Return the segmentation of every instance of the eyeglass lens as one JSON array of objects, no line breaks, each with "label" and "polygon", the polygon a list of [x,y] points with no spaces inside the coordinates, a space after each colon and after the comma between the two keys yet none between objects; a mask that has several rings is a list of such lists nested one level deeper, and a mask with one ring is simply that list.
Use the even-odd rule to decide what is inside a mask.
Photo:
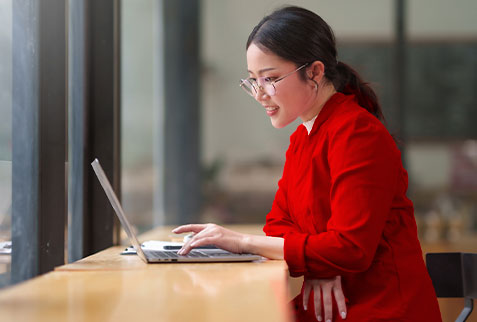
[{"label": "eyeglass lens", "polygon": [[292,71],[278,79],[272,82],[265,81],[265,77],[260,77],[257,81],[253,81],[249,79],[242,79],[240,85],[248,94],[255,98],[260,89],[264,91],[268,95],[273,97],[276,93],[276,89],[274,84],[284,79],[294,73],[298,71],[308,65],[308,63],[305,63],[293,71]]},{"label": "eyeglass lens", "polygon": [[260,90],[261,90],[267,94],[267,95],[271,96],[275,95],[276,91],[274,85],[270,83],[268,83],[264,81],[259,84],[257,82],[253,82],[247,79],[245,80],[241,80],[241,86],[245,91],[247,93],[253,97],[255,97]]}]

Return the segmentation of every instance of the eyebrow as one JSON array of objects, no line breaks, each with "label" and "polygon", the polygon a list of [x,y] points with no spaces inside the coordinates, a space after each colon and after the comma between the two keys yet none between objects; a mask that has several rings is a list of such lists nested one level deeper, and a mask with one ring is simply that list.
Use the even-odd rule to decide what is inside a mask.
[{"label": "eyebrow", "polygon": [[[265,68],[258,71],[259,74],[261,74],[267,71],[275,70],[277,68],[271,67],[269,68]],[[252,71],[248,70],[249,73],[253,73]]]}]

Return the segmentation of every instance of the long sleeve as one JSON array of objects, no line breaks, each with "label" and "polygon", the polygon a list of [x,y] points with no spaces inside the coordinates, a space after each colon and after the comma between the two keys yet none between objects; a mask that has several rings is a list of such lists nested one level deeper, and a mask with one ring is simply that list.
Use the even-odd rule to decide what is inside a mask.
[{"label": "long sleeve", "polygon": [[[326,231],[316,234],[289,232],[285,234],[284,253],[292,276],[307,274],[317,277],[331,277],[345,273],[365,271],[371,264],[380,241],[396,190],[401,167],[399,154],[392,139],[384,127],[377,121],[372,120],[366,115],[362,114],[355,119],[342,119],[328,135],[328,150],[322,152],[327,154],[330,178],[330,204],[331,214],[326,226]],[[316,213],[312,216],[319,216],[323,214]],[[303,253],[304,257],[295,255]]]}]

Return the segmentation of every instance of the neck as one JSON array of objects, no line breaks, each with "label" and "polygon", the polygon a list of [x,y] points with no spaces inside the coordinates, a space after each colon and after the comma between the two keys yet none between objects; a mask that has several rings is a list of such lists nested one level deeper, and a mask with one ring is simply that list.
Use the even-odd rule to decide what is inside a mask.
[{"label": "neck", "polygon": [[335,88],[331,82],[327,83],[321,87],[319,87],[314,104],[312,106],[307,112],[306,114],[300,117],[304,123],[310,120],[314,117],[319,114],[325,104],[329,99],[332,96],[337,92]]}]

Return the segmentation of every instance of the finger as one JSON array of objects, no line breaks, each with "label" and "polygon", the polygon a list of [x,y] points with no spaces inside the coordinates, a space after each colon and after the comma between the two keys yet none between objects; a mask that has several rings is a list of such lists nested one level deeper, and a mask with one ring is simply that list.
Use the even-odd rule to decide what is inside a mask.
[{"label": "finger", "polygon": [[188,232],[192,232],[196,233],[202,231],[205,227],[206,229],[206,224],[187,224],[189,225],[184,225],[177,227],[176,228],[172,230],[172,232],[178,234]]},{"label": "finger", "polygon": [[333,293],[337,304],[338,310],[340,314],[342,319],[346,319],[347,313],[345,298],[342,290],[341,283],[339,276],[338,275],[337,281],[334,287],[333,288]]},{"label": "finger", "polygon": [[313,287],[314,294],[314,301],[315,315],[317,319],[317,320],[321,322],[323,320],[322,315],[321,295],[321,289],[319,284],[318,284]]},{"label": "finger", "polygon": [[177,253],[179,255],[187,255],[189,253],[190,249],[190,247],[186,244],[188,243],[184,244],[181,248]]},{"label": "finger", "polygon": [[190,252],[191,248],[190,243],[191,245],[191,240],[190,240],[186,242],[185,242],[182,247],[177,253],[180,255],[186,255]]},{"label": "finger", "polygon": [[195,235],[194,237],[188,240],[184,243],[182,247],[178,252],[179,255],[186,255],[191,251],[193,247],[192,245],[197,239]]},{"label": "finger", "polygon": [[305,280],[305,284],[303,294],[303,299],[302,297],[303,303],[303,307],[305,311],[307,310],[309,299],[309,297],[312,286],[310,282],[306,282]]},{"label": "finger", "polygon": [[186,242],[184,244],[180,250],[178,252],[179,255],[185,255],[189,253],[192,249],[192,248],[200,246],[205,245],[204,240],[210,240],[210,237],[206,237],[207,233],[211,233],[206,229],[204,229],[197,233],[190,239]]},{"label": "finger", "polygon": [[192,240],[190,244],[191,249],[192,248],[199,247],[205,245],[214,245],[214,243],[216,239],[213,237],[202,237],[204,238],[199,238],[196,240]]},{"label": "finger", "polygon": [[326,322],[331,322],[332,320],[332,301],[331,288],[332,290],[331,284],[324,284],[322,288],[323,295],[323,299],[324,317]]}]

